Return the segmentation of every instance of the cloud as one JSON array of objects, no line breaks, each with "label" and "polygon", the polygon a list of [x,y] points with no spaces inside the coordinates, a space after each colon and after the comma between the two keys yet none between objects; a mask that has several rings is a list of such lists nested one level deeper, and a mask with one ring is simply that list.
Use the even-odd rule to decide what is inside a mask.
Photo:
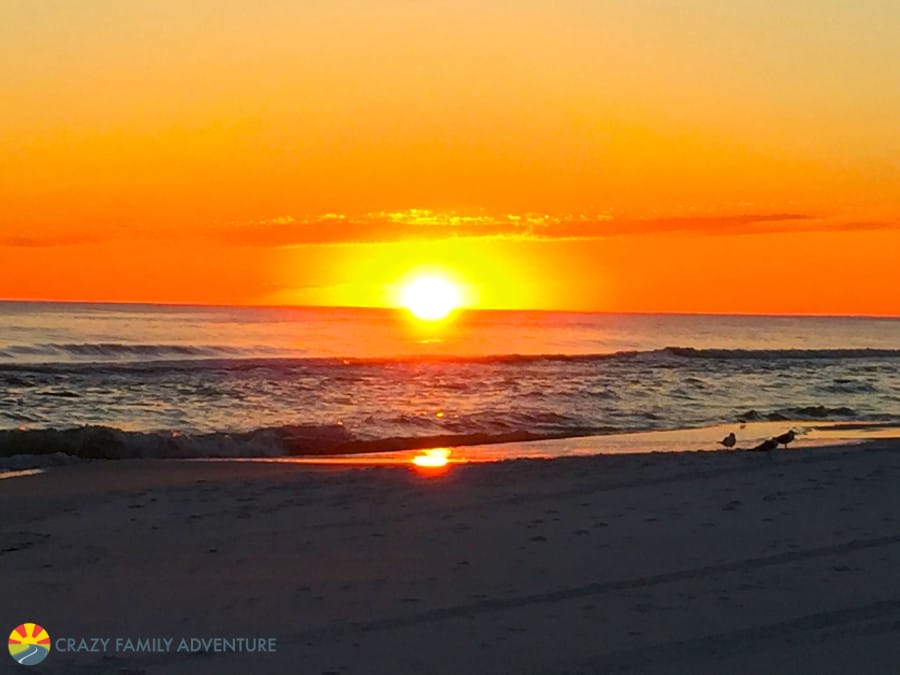
[{"label": "cloud", "polygon": [[83,245],[104,242],[106,238],[88,233],[80,234],[74,233],[70,234],[50,233],[42,234],[30,233],[26,235],[6,235],[0,234],[0,247],[27,248],[34,248]]},{"label": "cloud", "polygon": [[231,226],[210,232],[212,236],[231,244],[257,246],[277,246],[356,243],[381,243],[402,240],[412,240],[439,239],[451,237],[493,237],[526,234],[527,228],[504,220],[477,220],[454,216],[452,222],[442,220],[419,218],[409,220],[400,218],[395,214],[373,214],[360,217],[348,217],[329,214],[329,216],[304,219],[257,221],[251,224]]},{"label": "cloud", "polygon": [[76,233],[53,231],[38,233],[34,227],[24,234],[0,232],[0,247],[52,247],[96,244],[117,239],[167,241],[180,241],[199,238],[230,246],[271,247],[381,243],[448,239],[497,238],[533,241],[597,240],[605,238],[673,234],[716,236],[746,236],[783,233],[862,231],[900,229],[900,220],[846,220],[793,212],[751,213],[711,216],[707,215],[642,218],[615,217],[609,213],[552,215],[535,213],[501,214],[441,212],[411,208],[405,211],[377,212],[356,216],[330,213],[309,217],[284,215],[225,225],[191,227],[168,224],[158,227],[122,228]]},{"label": "cloud", "polygon": [[279,246],[366,243],[455,238],[501,238],[527,240],[584,240],[660,234],[689,234],[713,236],[771,234],[775,233],[874,230],[898,227],[899,223],[887,221],[851,222],[824,219],[808,214],[787,212],[742,214],[721,216],[689,216],[646,218],[616,218],[608,214],[551,216],[545,214],[469,215],[418,210],[395,212],[380,212],[358,217],[333,214],[310,218],[294,218],[282,217],[219,229],[211,235],[230,244],[250,246]]}]

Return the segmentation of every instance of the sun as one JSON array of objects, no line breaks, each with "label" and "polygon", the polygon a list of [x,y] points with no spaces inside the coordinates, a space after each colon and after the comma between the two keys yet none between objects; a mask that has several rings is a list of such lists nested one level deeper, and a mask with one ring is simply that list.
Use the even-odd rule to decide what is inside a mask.
[{"label": "sun", "polygon": [[400,304],[421,320],[430,321],[442,320],[461,305],[461,294],[458,286],[444,277],[433,275],[422,275],[416,277],[403,287],[400,296]]}]

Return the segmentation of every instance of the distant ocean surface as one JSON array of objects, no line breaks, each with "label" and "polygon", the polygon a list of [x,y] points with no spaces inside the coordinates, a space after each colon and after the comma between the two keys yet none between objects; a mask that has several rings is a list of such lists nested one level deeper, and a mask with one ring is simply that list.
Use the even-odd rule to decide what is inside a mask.
[{"label": "distant ocean surface", "polygon": [[900,421],[900,319],[593,314],[509,311],[466,311],[438,324],[424,324],[397,310],[325,308],[247,308],[2,302],[0,306],[0,455],[59,452],[89,457],[282,455],[401,448],[430,439],[440,445],[680,428],[746,420],[838,420],[894,423]]}]

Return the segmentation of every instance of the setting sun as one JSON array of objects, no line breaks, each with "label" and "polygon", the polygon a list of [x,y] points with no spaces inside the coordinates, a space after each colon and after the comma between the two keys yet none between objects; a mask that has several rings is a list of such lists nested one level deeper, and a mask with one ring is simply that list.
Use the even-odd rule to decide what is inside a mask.
[{"label": "setting sun", "polygon": [[434,321],[443,319],[460,306],[461,302],[461,295],[459,287],[445,278],[433,275],[423,275],[417,277],[404,286],[401,292],[400,304],[421,320]]}]

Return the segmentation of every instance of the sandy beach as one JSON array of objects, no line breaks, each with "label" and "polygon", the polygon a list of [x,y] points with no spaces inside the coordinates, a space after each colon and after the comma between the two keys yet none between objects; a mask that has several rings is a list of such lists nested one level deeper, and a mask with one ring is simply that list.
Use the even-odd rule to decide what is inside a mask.
[{"label": "sandy beach", "polygon": [[[876,440],[868,444],[767,453],[727,452],[583,457],[456,466],[441,475],[423,475],[404,467],[326,468],[263,462],[118,461],[76,465],[0,482],[0,567],[5,581],[2,626],[35,620],[55,639],[50,655],[33,673],[693,673],[803,673],[896,672],[900,665],[900,490],[900,443]],[[123,637],[275,637],[275,653],[63,653],[55,642],[60,638]],[[4,659],[2,673],[23,669]]]}]

